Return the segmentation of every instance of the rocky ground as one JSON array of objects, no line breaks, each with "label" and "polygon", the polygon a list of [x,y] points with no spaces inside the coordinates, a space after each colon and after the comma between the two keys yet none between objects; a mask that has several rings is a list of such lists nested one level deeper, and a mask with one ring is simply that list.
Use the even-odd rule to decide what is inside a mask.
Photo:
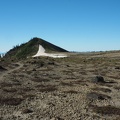
[{"label": "rocky ground", "polygon": [[119,120],[120,118],[120,57],[120,52],[103,53],[79,54],[70,54],[70,57],[57,59],[42,57],[44,58],[28,58],[30,59],[14,62],[9,62],[5,60],[1,60],[0,65],[0,120]]}]

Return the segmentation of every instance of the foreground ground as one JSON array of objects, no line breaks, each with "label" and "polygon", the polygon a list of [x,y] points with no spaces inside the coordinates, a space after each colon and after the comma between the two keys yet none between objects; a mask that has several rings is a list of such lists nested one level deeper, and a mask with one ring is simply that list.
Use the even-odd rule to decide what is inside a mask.
[{"label": "foreground ground", "polygon": [[[70,57],[66,58],[55,59],[49,58],[31,58],[26,60],[15,62],[14,61],[10,62],[7,60],[1,60],[0,63],[0,120],[119,120],[120,116],[120,56],[120,52],[110,52],[104,53],[100,53],[78,54],[70,54]],[[97,81],[95,76],[102,76],[104,79],[104,81]]]}]

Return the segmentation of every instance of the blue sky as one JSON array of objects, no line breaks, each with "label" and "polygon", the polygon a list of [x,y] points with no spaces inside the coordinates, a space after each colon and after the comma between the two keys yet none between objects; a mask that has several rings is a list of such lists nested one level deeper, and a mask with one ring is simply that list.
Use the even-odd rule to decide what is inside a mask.
[{"label": "blue sky", "polygon": [[64,48],[70,51],[89,51],[120,50],[120,0],[0,0],[0,52],[5,52],[12,48],[16,45],[29,41],[32,37],[39,37],[44,39],[54,44]]}]

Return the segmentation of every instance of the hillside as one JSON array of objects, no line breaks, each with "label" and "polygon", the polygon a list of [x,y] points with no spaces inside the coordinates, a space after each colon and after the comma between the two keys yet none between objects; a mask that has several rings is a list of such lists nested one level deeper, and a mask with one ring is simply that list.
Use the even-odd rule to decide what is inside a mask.
[{"label": "hillside", "polygon": [[43,46],[45,48],[46,52],[49,52],[47,53],[52,52],[68,52],[68,51],[57,46],[52,44],[53,43],[50,43],[40,38],[36,38],[38,37],[32,39],[26,43],[22,44],[19,46],[15,46],[14,48],[7,52],[6,56],[4,57],[15,58],[19,59],[21,58],[25,58],[29,56],[33,56],[38,50],[38,48],[39,44]]},{"label": "hillside", "polygon": [[0,120],[120,120],[120,52],[116,51],[116,52],[85,53],[79,54],[81,53],[69,53],[69,57],[62,59],[55,59],[48,57],[36,58],[38,59],[32,58],[26,59],[15,62],[16,61],[8,61],[8,59],[0,62],[0,107]]}]

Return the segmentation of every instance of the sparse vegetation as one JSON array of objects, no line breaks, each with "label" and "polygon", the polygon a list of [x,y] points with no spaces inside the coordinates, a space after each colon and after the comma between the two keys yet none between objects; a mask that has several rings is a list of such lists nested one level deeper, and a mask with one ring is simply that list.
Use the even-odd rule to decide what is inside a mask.
[{"label": "sparse vegetation", "polygon": [[[108,53],[101,52],[103,53],[88,53],[84,54],[69,53],[69,58],[59,59],[50,58],[46,57],[32,58],[21,60],[11,60],[5,59],[0,62],[0,66],[8,69],[0,72],[0,110],[1,108],[0,114],[1,119],[5,120],[8,119],[12,120],[15,119],[31,119],[60,119],[62,118],[66,120],[73,120],[82,119],[80,120],[89,119],[97,120],[100,119],[104,119],[111,120],[120,118],[119,112],[120,96],[119,92],[120,88],[119,76],[120,74],[119,68],[115,68],[116,66],[120,66],[119,57],[114,57],[113,52],[108,59]],[[25,44],[21,45],[24,46]]]}]

